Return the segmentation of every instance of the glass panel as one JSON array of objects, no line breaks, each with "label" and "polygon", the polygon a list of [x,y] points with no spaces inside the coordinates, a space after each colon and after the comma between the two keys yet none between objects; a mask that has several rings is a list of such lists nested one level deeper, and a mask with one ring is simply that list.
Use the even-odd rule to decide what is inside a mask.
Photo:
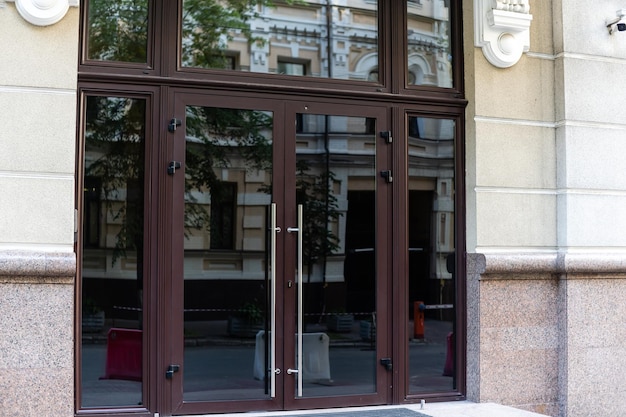
[{"label": "glass panel", "polygon": [[455,285],[454,262],[455,250],[454,227],[454,151],[455,125],[453,120],[409,117],[409,220],[409,295],[412,336],[408,342],[409,358],[409,393],[418,393],[451,390],[455,388],[454,349]]},{"label": "glass panel", "polygon": [[378,82],[370,74],[378,71],[378,5],[376,0],[346,0],[308,1],[302,0],[283,2],[242,0],[183,0],[182,42],[182,65],[186,67],[225,69],[232,68],[237,71],[356,80]]},{"label": "glass panel", "polygon": [[87,29],[88,33],[87,44],[87,58],[92,60],[115,61],[138,63],[147,63],[148,22],[148,0],[89,0],[88,7],[88,20]]},{"label": "glass panel", "polygon": [[303,305],[304,313],[303,358],[303,395],[307,397],[372,393],[376,391],[376,301],[375,228],[376,222],[375,199],[376,187],[375,153],[376,149],[375,119],[352,117],[302,114],[297,116],[299,130],[296,140],[296,196],[298,204],[303,204]]},{"label": "glass panel", "polygon": [[187,106],[186,113],[184,283],[184,343],[183,400],[189,401],[232,400],[268,398],[269,390],[266,374],[269,353],[268,338],[270,273],[269,256],[269,206],[272,200],[272,140],[273,114],[268,112],[192,106]]},{"label": "glass panel", "polygon": [[444,87],[452,87],[452,66],[450,16],[450,0],[407,0],[407,7],[407,50],[408,62],[407,85],[420,85]]},{"label": "glass panel", "polygon": [[81,397],[83,407],[136,406],[142,404],[142,329],[144,197],[144,169],[146,100],[114,97],[88,97],[86,102],[84,176],[82,288],[82,369]]}]

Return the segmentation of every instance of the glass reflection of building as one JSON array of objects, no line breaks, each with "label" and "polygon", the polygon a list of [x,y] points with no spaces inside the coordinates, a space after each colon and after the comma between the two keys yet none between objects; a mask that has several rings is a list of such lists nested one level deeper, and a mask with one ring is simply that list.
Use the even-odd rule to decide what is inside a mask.
[{"label": "glass reflection of building", "polygon": [[[231,333],[232,318],[253,305],[267,323],[269,271],[268,207],[274,202],[274,149],[281,149],[283,137],[273,137],[278,123],[287,123],[271,111],[213,106],[188,103],[185,116],[185,156],[181,166],[184,173],[184,239],[178,247],[182,260],[185,330],[196,327],[194,322],[220,323],[216,334]],[[295,186],[286,187],[296,203],[305,205],[304,240],[305,314],[310,323],[330,327],[330,314],[349,314],[364,322],[377,320],[377,280],[390,279],[377,271],[380,213],[379,195],[381,142],[376,117],[344,116],[340,107],[331,114],[295,114],[295,160],[286,164],[295,164]],[[208,16],[207,1],[183,0],[180,73],[220,77],[227,71],[231,81],[245,71],[249,80],[255,73],[276,74],[264,78],[319,87],[316,79],[329,78],[362,90],[387,83],[378,79],[386,67],[379,49],[380,5],[374,0],[275,2],[271,7],[262,4],[238,13],[217,4],[219,17]],[[144,241],[156,219],[143,219],[141,213],[151,215],[142,205],[150,203],[145,178],[155,179],[157,168],[137,161],[148,161],[154,138],[145,132],[149,110],[144,98],[89,97],[87,104],[85,137],[84,248],[82,264],[83,309],[93,302],[105,310],[110,323],[129,329],[141,329],[146,318],[144,283],[154,281],[143,261]],[[454,277],[448,262],[455,249],[454,212],[455,125],[453,120],[408,116],[405,122],[408,154],[408,300],[432,303],[454,303]],[[406,6],[406,85],[452,87],[448,1],[407,1]],[[90,58],[123,62],[145,60],[145,53],[134,58],[124,55],[146,43],[146,33],[128,33],[127,47],[118,50],[97,42],[110,21],[121,27],[134,27],[135,14],[129,13],[124,26],[104,15],[103,22],[90,28]],[[100,383],[96,375],[83,375],[83,407],[129,405],[96,396]],[[455,383],[448,380],[421,388],[420,360],[413,357],[407,361],[410,366],[410,392],[451,388]],[[141,386],[132,386],[132,403],[141,400]],[[438,316],[450,329],[453,311]],[[375,371],[370,373],[365,392],[373,392]],[[93,360],[84,357],[83,370]],[[240,393],[223,393],[229,400]],[[143,12],[147,14],[150,3],[145,2]],[[91,2],[90,10],[101,3]]]},{"label": "glass reflection of building", "polygon": [[[199,138],[188,131],[188,170],[196,169],[191,163],[192,153],[203,154],[209,146],[215,159],[207,165],[212,166],[211,178],[189,183],[186,192],[185,244],[186,256],[186,277],[193,279],[264,279],[264,260],[259,251],[264,250],[265,234],[264,211],[271,201],[271,161],[250,161],[250,153],[238,148],[244,142],[249,146],[250,131],[244,137],[228,139],[207,131]],[[316,115],[301,115],[297,124],[297,161],[306,161],[306,166],[298,171],[299,181],[326,181],[328,196],[319,195],[315,198],[332,199],[334,213],[327,218],[327,229],[333,244],[327,256],[311,265],[312,269],[306,272],[309,282],[343,282],[346,251],[346,230],[350,215],[359,216],[357,207],[348,207],[348,193],[374,194],[376,172],[374,163],[376,134],[370,119],[364,118]],[[135,253],[142,246],[128,239],[133,228],[141,228],[140,216],[134,215],[139,193],[126,187],[135,183],[138,173],[127,172],[129,179],[120,172],[110,178],[102,171],[96,176],[96,162],[106,161],[103,169],[141,169],[135,162],[143,156],[141,136],[133,136],[119,141],[105,141],[106,148],[89,136],[86,152],[86,173],[95,173],[86,177],[85,203],[86,207],[84,278],[137,279],[138,260]],[[410,243],[410,251],[426,251],[430,253],[428,277],[443,279],[451,277],[446,268],[446,257],[454,251],[454,124],[451,120],[410,117],[408,121],[409,131],[409,202],[414,192],[430,192],[430,242]],[[252,146],[271,146],[271,114],[255,112],[266,119],[255,134],[266,143]],[[362,245],[350,248],[352,253],[369,249]],[[223,254],[228,251],[233,252],[227,265]],[[132,148],[133,153],[125,153],[116,147]],[[118,305],[130,304],[128,300],[117,300]],[[319,177],[329,166],[330,170],[326,177]],[[219,259],[220,263],[212,264],[212,258]]]},{"label": "glass reflection of building", "polygon": [[[187,67],[196,67],[350,80],[378,82],[379,73],[378,26],[378,5],[376,0],[320,1],[277,2],[274,6],[260,5],[247,13],[246,21],[233,21],[234,28],[222,28],[203,38],[199,33],[199,20],[193,0],[183,2],[184,18],[182,48],[182,66]],[[407,1],[407,84],[452,87],[452,71],[450,47],[449,0],[419,1]]]}]

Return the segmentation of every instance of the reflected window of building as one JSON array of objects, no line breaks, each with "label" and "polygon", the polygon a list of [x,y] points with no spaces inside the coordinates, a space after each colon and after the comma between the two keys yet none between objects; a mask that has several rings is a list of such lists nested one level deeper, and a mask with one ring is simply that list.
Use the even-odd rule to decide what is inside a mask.
[{"label": "reflected window of building", "polygon": [[236,199],[236,183],[219,182],[218,185],[211,188],[210,205],[211,203],[210,238],[210,249],[226,249],[230,250],[234,249],[234,222]]},{"label": "reflected window of building", "polygon": [[84,208],[83,235],[84,247],[96,247],[99,245],[100,231],[101,196],[101,181],[99,177],[89,176],[84,179]]},{"label": "reflected window of building", "polygon": [[408,75],[407,80],[408,85],[420,85],[442,87],[453,87],[450,11],[450,0],[439,0],[426,2],[412,1],[407,1],[407,62],[406,66]]},{"label": "reflected window of building", "polygon": [[306,67],[307,67],[305,63],[288,62],[282,61],[279,57],[278,64],[278,74],[293,75],[302,76],[307,75]]},{"label": "reflected window of building", "polygon": [[224,69],[223,61],[224,51],[234,51],[241,57],[235,71],[353,80],[369,81],[368,72],[371,67],[363,68],[363,59],[374,60],[378,66],[379,8],[377,0],[346,2],[323,2],[302,0],[294,3],[238,2],[235,8],[232,1],[210,2],[210,8],[205,0],[183,0],[183,8],[181,28],[181,63],[183,67],[214,69]]}]

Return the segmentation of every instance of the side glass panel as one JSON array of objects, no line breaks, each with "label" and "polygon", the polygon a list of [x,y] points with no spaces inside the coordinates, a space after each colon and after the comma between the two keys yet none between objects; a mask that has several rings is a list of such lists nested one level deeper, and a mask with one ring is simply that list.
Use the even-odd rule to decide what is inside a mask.
[{"label": "side glass panel", "polygon": [[427,1],[423,0],[407,0],[407,55],[408,59],[407,66],[407,85],[419,85],[445,87],[452,87],[452,66],[451,43],[450,10],[450,0]]},{"label": "side glass panel", "polygon": [[82,254],[82,284],[81,401],[82,407],[136,406],[142,405],[142,335],[144,219],[144,169],[146,101],[142,99],[93,96],[87,98],[85,123],[83,247]]},{"label": "side glass panel", "polygon": [[88,4],[87,41],[87,59],[106,61],[116,61],[134,63],[147,63],[148,28],[149,4],[148,0],[89,0]]},{"label": "side glass panel", "polygon": [[409,203],[409,292],[411,336],[408,342],[409,360],[409,393],[438,392],[449,391],[455,388],[454,350],[455,284],[454,261],[455,252],[454,197],[455,182],[454,173],[454,153],[455,123],[451,120],[415,117],[408,117],[409,187],[408,195]]},{"label": "side glass panel", "polygon": [[272,152],[273,113],[260,111],[192,106],[186,106],[186,114],[184,284],[184,346],[183,401],[204,401],[258,399],[267,398],[270,394],[267,375],[269,350],[269,291],[270,287],[269,208],[272,201]]},{"label": "side glass panel", "polygon": [[378,4],[376,0],[359,0],[347,1],[329,0],[325,2],[298,0],[284,2],[240,0],[211,1],[201,0],[183,0],[181,54],[183,67],[222,69],[251,72],[378,82]]},{"label": "side glass panel", "polygon": [[296,159],[296,201],[303,206],[302,296],[303,302],[302,369],[302,396],[309,397],[362,394],[376,392],[376,254],[375,236],[376,152],[375,118],[297,114]]}]

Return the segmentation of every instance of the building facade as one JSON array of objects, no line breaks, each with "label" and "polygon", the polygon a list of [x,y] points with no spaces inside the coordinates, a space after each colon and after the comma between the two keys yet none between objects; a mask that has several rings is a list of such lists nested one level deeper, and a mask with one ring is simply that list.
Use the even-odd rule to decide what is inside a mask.
[{"label": "building facade", "polygon": [[526,0],[310,1],[56,1],[16,0],[0,4],[0,105],[7,124],[0,141],[0,299],[1,415],[182,415],[466,400],[497,403],[556,417],[623,415],[625,382],[623,296],[626,292],[625,177],[621,164],[626,149],[618,136],[626,129],[619,90],[626,51],[620,4],[607,0],[594,3]]}]

